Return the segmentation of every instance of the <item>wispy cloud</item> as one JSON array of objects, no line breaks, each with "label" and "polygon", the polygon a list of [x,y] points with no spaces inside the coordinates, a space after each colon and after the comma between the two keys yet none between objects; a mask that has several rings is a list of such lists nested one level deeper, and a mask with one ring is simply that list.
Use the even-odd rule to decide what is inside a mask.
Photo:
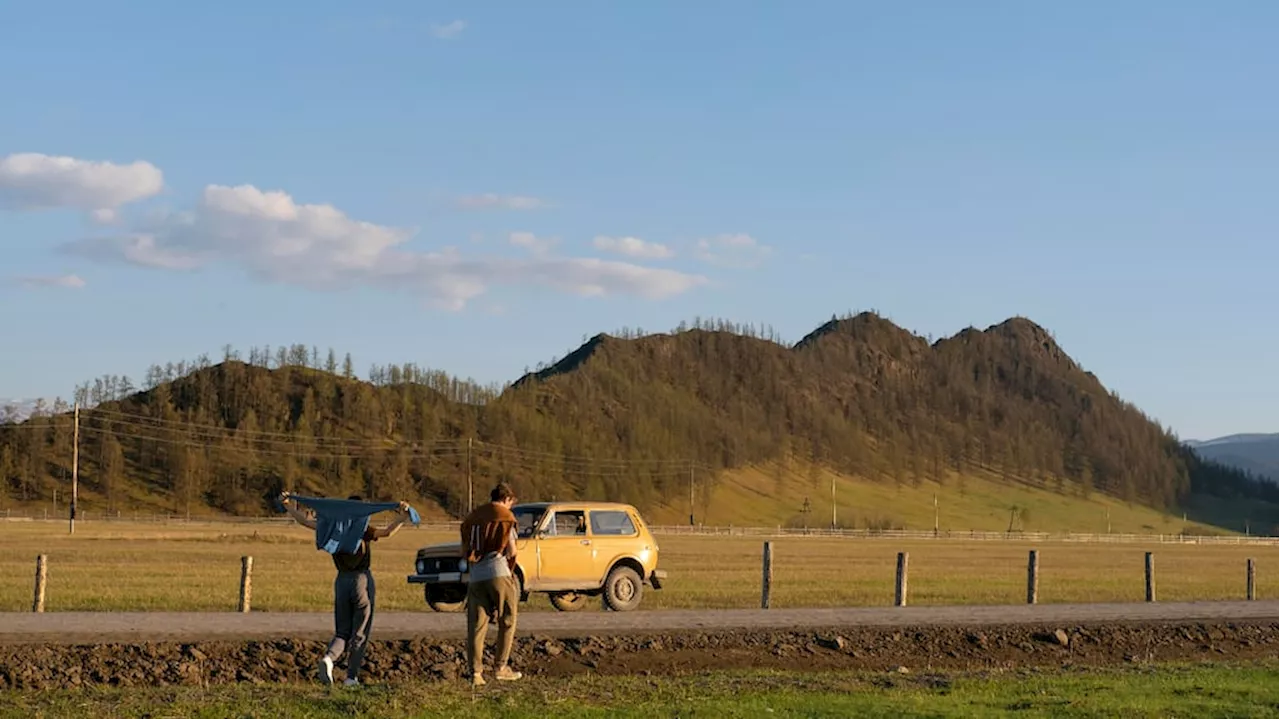
[{"label": "wispy cloud", "polygon": [[740,234],[722,234],[714,237],[701,239],[695,244],[695,256],[700,260],[717,266],[733,268],[749,268],[757,266],[772,253],[772,248],[761,244],[751,235]]},{"label": "wispy cloud", "polygon": [[535,197],[519,195],[504,195],[493,193],[477,194],[458,197],[454,204],[461,209],[472,210],[533,210],[545,208],[549,205],[543,200]]},{"label": "wispy cloud", "polygon": [[512,232],[509,236],[508,240],[511,245],[525,249],[535,254],[545,254],[555,247],[559,242],[558,238],[541,238],[530,232]]},{"label": "wispy cloud", "polygon": [[445,24],[432,23],[429,27],[431,34],[438,39],[452,39],[458,37],[466,28],[468,24],[464,21],[459,19]]},{"label": "wispy cloud", "polygon": [[592,243],[594,247],[600,250],[610,252],[637,259],[666,259],[674,256],[674,252],[665,245],[653,242],[648,242],[639,238],[629,236],[623,237],[596,236]]},{"label": "wispy cloud", "polygon": [[68,275],[42,276],[25,276],[13,278],[14,283],[26,288],[56,288],[77,289],[85,287],[87,283],[81,278],[73,273]]},{"label": "wispy cloud", "polygon": [[118,235],[91,237],[67,244],[63,251],[100,261],[125,263],[164,271],[187,271],[220,265],[238,268],[260,281],[301,286],[320,291],[362,286],[407,290],[422,294],[432,306],[458,311],[494,286],[538,285],[581,296],[627,295],[650,299],[673,297],[710,282],[701,275],[619,261],[550,255],[548,241],[526,233],[513,233],[508,241],[533,251],[528,257],[467,256],[452,248],[426,252],[407,247],[414,231],[353,219],[332,205],[302,204],[283,191],[263,191],[251,185],[230,186],[208,185],[192,210],[158,214]]}]

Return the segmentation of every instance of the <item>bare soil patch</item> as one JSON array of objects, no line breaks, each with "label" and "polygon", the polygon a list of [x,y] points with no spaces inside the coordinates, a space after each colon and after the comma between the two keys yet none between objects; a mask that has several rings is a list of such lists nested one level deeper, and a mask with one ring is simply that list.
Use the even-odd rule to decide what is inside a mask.
[{"label": "bare soil patch", "polygon": [[[530,678],[595,673],[605,675],[679,675],[716,669],[859,670],[916,674],[937,671],[976,671],[1039,666],[1095,666],[1168,661],[1247,661],[1276,657],[1278,625],[1274,620],[1220,622],[1122,622],[1025,625],[861,627],[845,626],[827,629],[704,631],[579,636],[524,635],[518,639],[513,664]],[[57,644],[20,644],[0,646],[0,689],[33,690],[106,685],[118,687],[311,682],[325,643],[311,639],[280,639],[265,641],[241,641]],[[414,680],[453,680],[465,673],[462,641],[420,638],[372,642],[363,679],[368,683]]]}]

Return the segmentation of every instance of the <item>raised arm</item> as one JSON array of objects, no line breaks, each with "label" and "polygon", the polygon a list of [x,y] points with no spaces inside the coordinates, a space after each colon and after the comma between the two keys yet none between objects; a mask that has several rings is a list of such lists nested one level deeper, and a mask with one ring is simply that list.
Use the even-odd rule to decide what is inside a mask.
[{"label": "raised arm", "polygon": [[409,520],[409,503],[401,501],[398,510],[398,517],[385,527],[375,530],[374,536],[379,539],[391,537]]},{"label": "raised arm", "polygon": [[294,500],[286,492],[281,495],[280,500],[287,513],[301,525],[313,531],[316,527],[316,522],[299,508]]}]

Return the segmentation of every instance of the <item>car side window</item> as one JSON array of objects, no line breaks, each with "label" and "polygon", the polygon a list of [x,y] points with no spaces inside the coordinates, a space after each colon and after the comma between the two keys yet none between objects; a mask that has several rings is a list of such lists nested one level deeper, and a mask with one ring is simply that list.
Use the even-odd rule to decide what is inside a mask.
[{"label": "car side window", "polygon": [[586,519],[585,512],[580,510],[556,511],[547,527],[546,535],[562,537],[584,536],[586,532]]},{"label": "car side window", "polygon": [[515,513],[517,521],[517,532],[518,538],[524,539],[532,537],[543,516],[543,512],[525,511]]},{"label": "car side window", "polygon": [[598,536],[632,536],[637,534],[636,526],[627,512],[615,510],[598,510],[590,512],[590,518],[592,534]]}]

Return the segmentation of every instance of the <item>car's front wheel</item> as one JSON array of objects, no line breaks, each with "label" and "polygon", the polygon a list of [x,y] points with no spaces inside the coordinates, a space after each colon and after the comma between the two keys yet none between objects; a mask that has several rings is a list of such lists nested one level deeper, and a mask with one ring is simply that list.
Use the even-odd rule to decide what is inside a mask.
[{"label": "car's front wheel", "polygon": [[553,607],[562,612],[571,612],[580,610],[587,605],[589,601],[589,597],[585,594],[573,592],[559,592],[550,595],[550,601]]},{"label": "car's front wheel", "polygon": [[461,612],[465,608],[466,598],[465,585],[461,590],[452,587],[428,586],[425,589],[425,598],[428,605],[436,612],[451,613]]},{"label": "car's front wheel", "polygon": [[625,566],[618,566],[611,571],[606,580],[604,590],[604,601],[607,607],[614,611],[631,611],[639,606],[643,592],[643,583],[639,574],[632,568]]}]

